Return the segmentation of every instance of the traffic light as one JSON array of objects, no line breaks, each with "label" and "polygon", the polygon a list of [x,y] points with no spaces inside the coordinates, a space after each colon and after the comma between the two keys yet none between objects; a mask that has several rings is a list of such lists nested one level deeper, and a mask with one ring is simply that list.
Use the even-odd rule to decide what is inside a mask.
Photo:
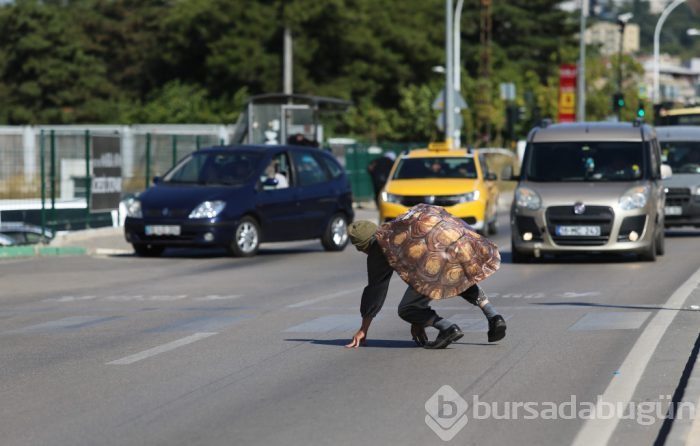
[{"label": "traffic light", "polygon": [[616,92],[615,94],[614,92],[612,99],[613,105],[613,109],[614,111],[618,111],[625,107],[625,102],[624,95],[620,92]]},{"label": "traffic light", "polygon": [[637,112],[637,117],[642,118],[644,118],[646,114],[645,109],[645,105],[643,101],[640,101],[638,105]]}]

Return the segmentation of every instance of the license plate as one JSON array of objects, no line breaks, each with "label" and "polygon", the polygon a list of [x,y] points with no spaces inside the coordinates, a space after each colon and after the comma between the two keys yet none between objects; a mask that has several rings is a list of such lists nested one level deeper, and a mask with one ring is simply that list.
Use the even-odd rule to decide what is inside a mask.
[{"label": "license plate", "polygon": [[668,206],[664,208],[665,215],[682,215],[682,207],[680,206]]},{"label": "license plate", "polygon": [[178,236],[181,234],[181,230],[180,226],[176,225],[146,225],[145,228],[145,233],[148,237],[150,235],[161,236]]},{"label": "license plate", "polygon": [[601,231],[600,226],[556,226],[555,231],[556,235],[561,236],[601,236]]}]

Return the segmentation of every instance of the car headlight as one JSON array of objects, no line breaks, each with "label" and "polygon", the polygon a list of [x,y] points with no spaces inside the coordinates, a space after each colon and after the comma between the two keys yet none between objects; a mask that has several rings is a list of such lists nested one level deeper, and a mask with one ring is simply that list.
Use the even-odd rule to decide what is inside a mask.
[{"label": "car headlight", "polygon": [[515,202],[518,207],[526,208],[532,210],[537,210],[541,208],[542,202],[541,198],[538,193],[531,189],[526,187],[518,187],[515,192]]},{"label": "car headlight", "polygon": [[131,218],[143,218],[141,203],[139,199],[133,199],[128,202],[127,209],[127,216]]},{"label": "car headlight", "polygon": [[620,205],[623,210],[630,210],[642,208],[646,206],[649,196],[649,186],[638,186],[632,188],[628,190],[620,197],[619,202]]},{"label": "car headlight", "polygon": [[196,207],[189,215],[189,219],[201,219],[205,218],[209,219],[214,218],[220,214],[225,207],[225,202],[218,200],[216,201],[205,201]]},{"label": "car headlight", "polygon": [[453,196],[447,197],[449,201],[452,201],[458,204],[463,203],[475,201],[479,200],[480,196],[480,191],[476,190],[467,193]]},{"label": "car headlight", "polygon": [[401,201],[401,197],[397,195],[392,194],[385,191],[381,191],[381,197],[382,201],[389,203],[400,203]]}]

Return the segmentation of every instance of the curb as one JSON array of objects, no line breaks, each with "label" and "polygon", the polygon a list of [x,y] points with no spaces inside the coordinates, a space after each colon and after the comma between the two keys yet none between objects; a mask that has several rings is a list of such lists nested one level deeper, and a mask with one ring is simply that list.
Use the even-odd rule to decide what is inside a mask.
[{"label": "curb", "polygon": [[0,247],[0,258],[29,257],[39,256],[44,257],[64,255],[87,255],[87,249],[80,247],[62,247],[40,246],[18,246],[16,247]]}]

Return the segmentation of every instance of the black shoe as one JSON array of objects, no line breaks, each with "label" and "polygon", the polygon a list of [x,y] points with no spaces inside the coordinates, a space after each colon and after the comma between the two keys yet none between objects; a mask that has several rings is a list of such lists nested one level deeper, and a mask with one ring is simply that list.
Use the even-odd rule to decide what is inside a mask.
[{"label": "black shoe", "polygon": [[461,330],[458,325],[454,324],[447,329],[440,331],[435,340],[435,341],[427,343],[423,348],[430,349],[444,349],[450,344],[462,338],[464,334]]},{"label": "black shoe", "polygon": [[500,340],[504,338],[506,333],[506,324],[504,319],[501,315],[497,315],[490,319],[489,321],[488,342],[495,342]]}]

